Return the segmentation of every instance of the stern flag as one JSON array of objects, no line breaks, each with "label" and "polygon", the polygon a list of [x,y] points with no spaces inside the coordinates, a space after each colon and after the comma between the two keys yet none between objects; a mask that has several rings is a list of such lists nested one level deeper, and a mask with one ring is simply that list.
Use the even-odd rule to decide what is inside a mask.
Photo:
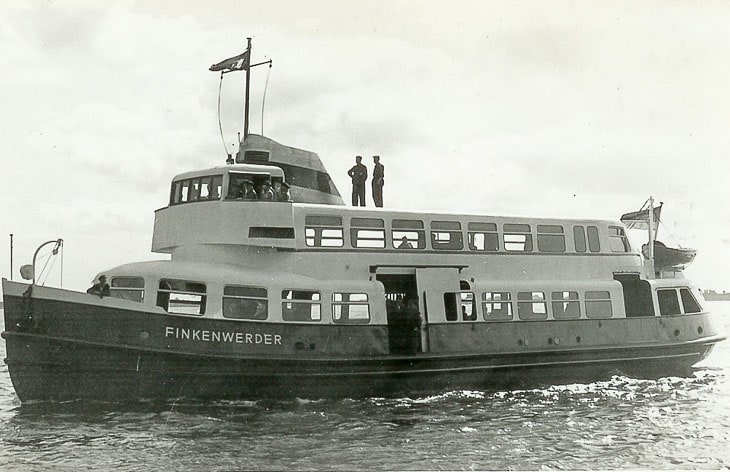
[{"label": "stern flag", "polygon": [[[627,213],[621,216],[620,220],[626,225],[628,229],[648,229],[649,225],[649,208],[643,210]],[[660,220],[660,216],[663,203],[658,206],[653,208],[653,220],[658,223]]]},{"label": "stern flag", "polygon": [[245,52],[237,56],[226,59],[214,65],[210,66],[209,71],[231,71],[244,70],[248,69],[249,65],[249,50],[246,50]]}]

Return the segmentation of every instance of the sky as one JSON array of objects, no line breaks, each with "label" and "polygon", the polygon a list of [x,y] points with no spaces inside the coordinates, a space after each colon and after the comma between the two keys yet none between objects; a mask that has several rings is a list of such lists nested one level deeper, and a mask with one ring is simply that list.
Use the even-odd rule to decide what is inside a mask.
[{"label": "sky", "polygon": [[[173,175],[223,164],[242,130],[244,72],[227,74],[223,82],[208,66],[244,51],[247,37],[253,38],[253,63],[273,59],[273,67],[252,68],[250,128],[283,144],[318,152],[346,201],[351,188],[346,172],[359,153],[370,168],[372,155],[379,154],[386,170],[385,207],[482,214],[614,219],[639,208],[650,195],[664,204],[659,238],[669,244],[696,248],[699,255],[685,273],[703,288],[730,291],[730,158],[730,3],[719,1],[391,1],[78,1],[4,1],[0,7],[0,212],[0,276],[10,278],[10,233],[14,235],[13,279],[43,241],[64,238],[63,259],[49,269],[46,284],[84,290],[98,272],[127,262],[168,258],[150,252],[155,209],[166,206]],[[221,89],[221,140],[217,111],[219,85]],[[646,241],[642,232],[631,236],[636,245]]]}]

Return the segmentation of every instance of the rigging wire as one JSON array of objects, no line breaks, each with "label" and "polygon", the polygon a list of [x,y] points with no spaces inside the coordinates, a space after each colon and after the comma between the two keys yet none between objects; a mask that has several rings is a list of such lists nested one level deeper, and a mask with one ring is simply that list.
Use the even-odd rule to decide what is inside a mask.
[{"label": "rigging wire", "polygon": [[223,133],[221,119],[221,95],[223,76],[223,72],[221,72],[219,85],[218,98],[217,108],[218,114],[218,119],[220,134],[224,148],[224,152],[228,157],[228,153]]},{"label": "rigging wire", "polygon": [[264,136],[264,111],[266,95],[267,90],[268,86],[269,78],[272,66],[272,62],[269,62],[269,68],[267,72],[267,75],[264,88],[262,100],[261,123],[261,135]]}]

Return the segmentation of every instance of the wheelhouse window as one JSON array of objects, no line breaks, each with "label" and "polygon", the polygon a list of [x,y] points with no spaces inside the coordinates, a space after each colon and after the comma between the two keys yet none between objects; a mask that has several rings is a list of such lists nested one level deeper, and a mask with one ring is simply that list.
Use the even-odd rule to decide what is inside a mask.
[{"label": "wheelhouse window", "polygon": [[684,309],[684,313],[700,313],[702,310],[699,304],[692,294],[688,288],[681,288],[680,291],[681,298]]},{"label": "wheelhouse window", "polygon": [[220,200],[222,184],[222,175],[209,175],[176,181],[172,183],[170,200],[170,205],[208,200]]},{"label": "wheelhouse window", "polygon": [[225,286],[224,290],[222,303],[223,307],[223,314],[224,318],[255,320],[265,320],[268,316],[268,301],[267,290],[264,288],[244,286]]},{"label": "wheelhouse window", "polygon": [[537,241],[538,251],[543,252],[565,252],[566,248],[564,231],[562,225],[537,225]]},{"label": "wheelhouse window", "polygon": [[413,220],[395,219],[391,221],[392,229],[392,247],[398,249],[424,249],[426,245],[424,223],[419,220]]},{"label": "wheelhouse window", "polygon": [[565,291],[561,292],[551,292],[553,317],[556,319],[576,319],[580,318],[580,306],[578,292],[572,291]]},{"label": "wheelhouse window", "polygon": [[368,297],[366,293],[333,293],[332,308],[333,321],[336,323],[347,324],[367,324],[370,320],[370,315],[369,310]]},{"label": "wheelhouse window", "polygon": [[382,219],[364,218],[351,218],[350,223],[351,228],[350,231],[351,243],[354,248],[385,248],[385,233],[384,222]]},{"label": "wheelhouse window", "polygon": [[144,302],[144,279],[141,277],[111,277],[110,295],[113,297],[138,302]]},{"label": "wheelhouse window", "polygon": [[585,253],[587,250],[585,230],[584,226],[573,226],[574,243],[575,251],[581,253]]},{"label": "wheelhouse window", "polygon": [[342,222],[342,218],[338,216],[327,216],[311,215],[305,217],[305,242],[308,247],[343,247],[344,241]]},{"label": "wheelhouse window", "polygon": [[160,279],[157,297],[157,306],[161,307],[170,313],[193,315],[201,315],[205,313],[206,297],[206,287],[203,283],[169,279]]},{"label": "wheelhouse window", "polygon": [[466,321],[476,321],[477,317],[475,297],[473,292],[448,292],[444,294],[444,304],[446,319],[448,321],[455,321],[459,320]]},{"label": "wheelhouse window", "polygon": [[282,299],[282,317],[284,321],[305,322],[319,322],[321,319],[321,297],[320,292],[316,291],[302,290],[284,290],[281,295]]},{"label": "wheelhouse window", "polygon": [[547,305],[544,292],[536,292],[518,292],[517,300],[518,310],[518,317],[522,320],[543,320],[547,319]]},{"label": "wheelhouse window", "polygon": [[612,304],[609,291],[586,291],[585,296],[585,305],[586,317],[591,318],[612,318]]},{"label": "wheelhouse window", "polygon": [[455,221],[433,221],[431,224],[431,244],[433,249],[440,250],[459,250],[463,249],[463,237],[460,223]]},{"label": "wheelhouse window", "polygon": [[504,224],[503,227],[504,249],[507,251],[524,252],[531,252],[533,249],[533,244],[530,224]]},{"label": "wheelhouse window", "polygon": [[609,241],[610,247],[612,252],[630,252],[631,248],[629,242],[628,237],[626,236],[624,228],[616,226],[609,226]]},{"label": "wheelhouse window", "polygon": [[482,295],[483,316],[486,321],[498,321],[513,320],[513,315],[511,297],[510,292],[484,292]]},{"label": "wheelhouse window", "polygon": [[662,316],[678,315],[682,314],[680,307],[676,289],[663,289],[661,290],[657,290],[657,294],[660,312]]},{"label": "wheelhouse window", "polygon": [[495,223],[469,222],[467,228],[467,236],[469,249],[473,251],[486,251],[493,252],[499,250],[499,239],[497,231],[497,226]]}]

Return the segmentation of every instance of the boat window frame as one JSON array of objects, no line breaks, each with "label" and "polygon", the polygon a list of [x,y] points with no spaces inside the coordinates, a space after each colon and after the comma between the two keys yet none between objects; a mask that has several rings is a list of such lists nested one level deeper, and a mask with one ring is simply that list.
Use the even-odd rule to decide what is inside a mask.
[{"label": "boat window frame", "polygon": [[[110,282],[110,296],[116,298],[135,302],[144,303],[145,285],[145,279],[141,276],[112,276]],[[133,280],[137,281],[141,280],[141,286],[129,285],[114,285],[123,280]],[[117,296],[121,294],[134,295],[138,294],[139,297],[135,296],[129,297],[130,296]]]},{"label": "boat window frame", "polygon": [[[460,221],[449,220],[436,220],[430,222],[430,232],[431,248],[435,250],[463,250],[463,233]],[[443,240],[440,238],[447,238]]]},{"label": "boat window frame", "polygon": [[[332,295],[332,301],[331,305],[332,319],[335,324],[344,324],[348,325],[359,324],[369,324],[371,320],[369,297],[366,292],[334,292]],[[352,307],[364,307],[366,319],[356,318],[350,318]],[[352,296],[364,296],[364,300],[352,300]],[[346,312],[347,317],[343,317]],[[340,298],[338,301],[338,295]]]},{"label": "boat window frame", "polygon": [[387,244],[386,238],[385,221],[381,218],[350,217],[350,244],[352,248],[359,249],[384,249]]},{"label": "boat window frame", "polygon": [[[305,215],[304,238],[306,247],[320,247],[333,248],[344,247],[344,233],[343,220],[341,216],[331,215]],[[323,244],[323,241],[332,241],[336,244]]]},{"label": "boat window frame", "polygon": [[[659,313],[661,317],[674,316],[678,316],[683,314],[682,304],[680,300],[679,289],[676,287],[669,287],[667,288],[663,287],[656,290],[657,296],[657,303],[659,307]],[[674,297],[670,300],[664,296],[670,294]]]},{"label": "boat window frame", "polygon": [[[687,287],[679,287],[680,294],[680,298],[682,306],[683,313],[688,314],[692,314],[701,313],[704,311],[701,305],[698,300],[694,296],[691,290]],[[691,304],[692,303],[697,307],[696,311],[689,311],[687,308],[688,302],[686,304],[684,294],[688,295]]]},{"label": "boat window frame", "polygon": [[443,292],[444,312],[446,321],[451,322],[457,321],[468,322],[473,322],[478,321],[477,305],[475,293],[470,290],[461,290],[457,291]]},{"label": "boat window frame", "polygon": [[[161,278],[158,283],[156,306],[163,308],[168,313],[178,315],[198,316],[199,317],[205,315],[207,303],[207,284],[196,281],[191,281],[180,279],[175,279]],[[194,313],[183,311],[170,311],[170,299],[172,294],[193,297],[199,297],[198,302],[185,302],[182,304],[199,305],[198,313]],[[186,284],[181,288],[176,288],[168,282],[172,282]],[[203,289],[202,291],[190,289],[195,285],[201,286]],[[162,287],[163,283],[167,283],[171,287],[166,289]],[[161,305],[161,300],[166,296],[166,301]]]},{"label": "boat window frame", "polygon": [[[233,284],[224,285],[221,303],[222,311],[222,316],[227,319],[238,320],[249,320],[260,321],[268,319],[269,315],[269,310],[268,289],[265,287],[252,286]],[[227,315],[227,301],[239,300],[238,304],[243,305],[243,301],[251,301],[256,303],[256,308],[253,313],[253,316],[231,316]],[[226,293],[226,289],[241,289],[252,292],[247,294],[243,293],[234,294],[230,293]],[[259,308],[263,307],[263,318]],[[256,293],[258,290],[258,296]]]},{"label": "boat window frame", "polygon": [[[509,321],[514,321],[514,306],[513,308],[511,293],[508,291],[486,291],[482,293],[482,309],[483,319],[490,322]],[[507,308],[507,313],[503,314],[501,305],[505,304]],[[499,297],[495,299],[495,295],[499,295]],[[498,311],[499,311],[498,315],[493,314]],[[499,308],[495,307],[499,304]]]},{"label": "boat window frame", "polygon": [[[517,314],[519,320],[526,321],[543,321],[548,319],[548,300],[545,292],[538,290],[532,291],[521,291],[517,293]],[[539,307],[542,307],[543,312],[534,310]]]},{"label": "boat window frame", "polygon": [[[322,295],[320,290],[306,289],[283,289],[281,292],[281,306],[282,320],[286,322],[303,323],[319,323],[323,321],[322,312]],[[296,311],[307,305],[309,306],[309,317],[305,318],[304,316],[298,317],[302,313],[296,313]],[[309,293],[310,297],[315,296],[317,298],[295,298],[293,294],[303,294]],[[290,293],[293,298],[286,298],[286,292]],[[289,318],[287,314],[295,314],[298,316]],[[291,307],[285,307],[288,303]],[[295,309],[298,304],[299,306]]]},{"label": "boat window frame", "polygon": [[553,319],[560,320],[567,320],[580,319],[582,315],[581,311],[579,291],[566,290],[562,291],[551,291],[551,306]]},{"label": "boat window frame", "polygon": [[619,226],[609,225],[608,227],[609,247],[612,253],[627,253],[631,252],[631,246],[628,237],[624,228]]},{"label": "boat window frame", "polygon": [[[611,293],[609,290],[587,290],[584,294],[584,305],[586,318],[593,319],[612,319],[614,314]],[[604,316],[606,312],[605,307],[608,307],[608,316]],[[603,306],[603,312],[598,308]]]},{"label": "boat window frame", "polygon": [[[486,252],[498,252],[500,249],[500,241],[497,224],[492,222],[467,222],[467,245],[471,251]],[[476,244],[477,236],[482,236],[481,248]]]},{"label": "boat window frame", "polygon": [[520,223],[504,223],[502,229],[502,242],[504,250],[508,252],[523,253],[534,251],[532,228],[530,224]]},{"label": "boat window frame", "polygon": [[[393,219],[391,222],[391,248],[404,250],[425,249],[426,245],[425,226],[422,220],[402,219]],[[403,242],[403,236],[412,247],[400,247]]]},{"label": "boat window frame", "polygon": [[537,248],[539,252],[550,253],[566,253],[566,239],[563,225],[555,224],[536,224],[536,230]]}]

